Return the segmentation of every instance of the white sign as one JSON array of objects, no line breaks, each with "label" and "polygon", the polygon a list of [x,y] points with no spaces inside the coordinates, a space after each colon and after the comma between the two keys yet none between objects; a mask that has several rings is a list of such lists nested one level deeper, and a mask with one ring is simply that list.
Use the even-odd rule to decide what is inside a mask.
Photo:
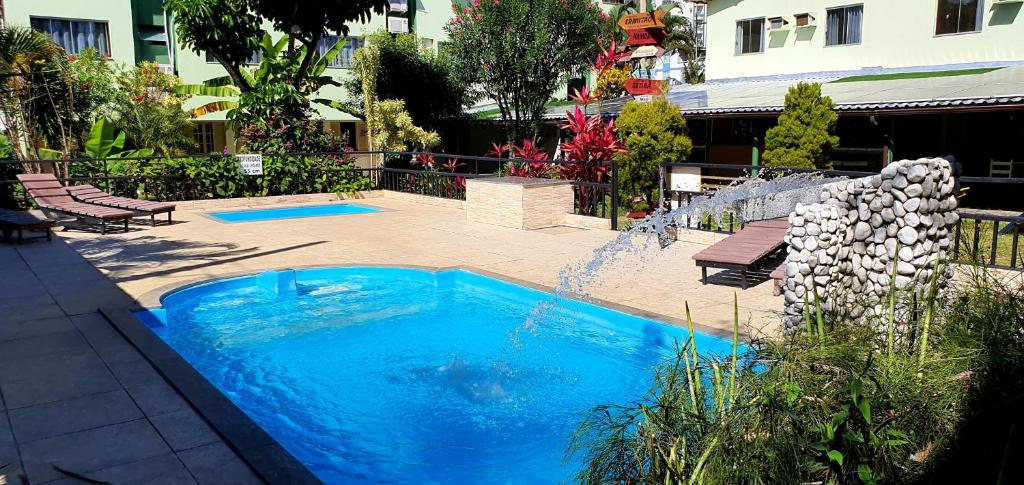
[{"label": "white sign", "polygon": [[698,167],[684,167],[672,166],[670,175],[669,183],[671,191],[690,192],[701,192],[701,169]]},{"label": "white sign", "polygon": [[263,175],[263,171],[262,154],[237,154],[236,157],[240,163],[242,171],[245,175]]},{"label": "white sign", "polygon": [[658,57],[664,53],[664,49],[661,47],[653,45],[645,45],[635,48],[630,57],[631,60],[645,58]]},{"label": "white sign", "polygon": [[638,95],[633,98],[638,102],[645,103],[650,102],[654,99],[652,95]]}]

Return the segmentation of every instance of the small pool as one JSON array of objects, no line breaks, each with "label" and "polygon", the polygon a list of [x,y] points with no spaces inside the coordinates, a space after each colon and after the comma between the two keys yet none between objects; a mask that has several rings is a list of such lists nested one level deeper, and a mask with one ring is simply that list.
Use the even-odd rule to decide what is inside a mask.
[{"label": "small pool", "polygon": [[[170,293],[163,298],[163,308],[139,316],[158,335],[321,479],[328,483],[375,482],[420,483],[554,483],[571,480],[580,463],[562,464],[569,438],[580,419],[596,404],[623,403],[643,395],[651,381],[653,367],[672,354],[675,339],[686,339],[685,329],[580,302],[554,299],[551,294],[461,270],[434,272],[406,268],[349,267],[272,272],[206,283]],[[730,341],[698,333],[698,344],[704,353],[729,353]]]},{"label": "small pool", "polygon": [[346,204],[332,204],[264,209],[256,209],[207,213],[211,217],[226,222],[247,222],[283,219],[328,216],[380,212],[377,208],[345,203]]}]

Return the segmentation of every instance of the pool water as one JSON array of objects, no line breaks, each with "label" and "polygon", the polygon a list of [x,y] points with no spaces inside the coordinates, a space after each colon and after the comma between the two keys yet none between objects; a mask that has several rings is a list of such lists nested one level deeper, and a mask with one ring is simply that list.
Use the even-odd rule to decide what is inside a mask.
[{"label": "pool water", "polygon": [[[273,272],[193,286],[164,296],[162,309],[146,318],[155,332],[322,480],[328,483],[375,482],[414,483],[552,483],[571,480],[580,463],[562,463],[570,436],[580,419],[597,404],[628,402],[643,395],[650,385],[654,367],[672,354],[676,339],[686,340],[684,329],[571,300],[554,301],[551,294],[460,270],[436,272],[399,268],[352,267]],[[698,333],[697,342],[704,353],[728,354],[730,341]]]},{"label": "pool water", "polygon": [[283,219],[327,216],[370,213],[379,211],[379,209],[353,204],[333,204],[246,210],[208,213],[210,217],[226,222],[247,222]]}]

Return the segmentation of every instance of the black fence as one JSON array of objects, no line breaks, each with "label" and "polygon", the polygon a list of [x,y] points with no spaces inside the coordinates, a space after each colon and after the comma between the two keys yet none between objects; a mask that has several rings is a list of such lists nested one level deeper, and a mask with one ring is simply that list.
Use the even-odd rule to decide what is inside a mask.
[{"label": "black fence", "polygon": [[347,193],[368,190],[386,190],[465,201],[467,179],[534,172],[530,176],[568,179],[573,187],[575,213],[610,219],[612,230],[618,227],[618,200],[614,162],[593,162],[589,170],[602,173],[599,182],[567,178],[566,167],[580,167],[575,162],[542,160],[538,161],[420,152],[311,152],[276,154],[262,154],[262,175],[244,175],[235,155],[176,156],[172,157],[135,157],[100,159],[83,158],[59,160],[0,161],[0,194],[14,194],[15,204],[27,207],[31,205],[26,195],[17,189],[21,186],[13,174],[23,171],[54,173],[65,185],[91,184],[114,195],[167,201],[321,193]]},{"label": "black fence", "polygon": [[[1024,271],[1024,250],[1021,246],[1021,234],[1024,230],[1024,213],[1018,215],[1011,213],[1000,214],[989,211],[963,209],[958,212],[960,217],[953,235],[953,254],[956,261],[964,263],[975,263],[995,268],[1020,271]],[[873,175],[877,172],[773,168],[738,164],[679,163],[662,165],[660,186],[660,200],[663,206],[673,204],[684,205],[703,192],[671,191],[666,174],[674,167],[686,167],[700,171],[703,178],[705,173],[710,173],[712,185],[724,185],[743,176],[749,176],[753,170],[770,173],[819,173],[826,177],[863,177]],[[725,214],[720,217],[708,216],[698,221],[684,221],[692,229],[730,234],[744,226],[732,214]],[[961,188],[973,185],[996,184],[1002,186],[1018,186],[1024,189],[1024,178],[964,177],[958,177]]]},{"label": "black fence", "polygon": [[989,267],[1020,271],[1024,270],[1024,257],[1021,246],[1021,233],[1024,228],[1024,215],[999,215],[960,210],[959,214],[960,218],[956,224],[953,236],[953,254],[957,261],[981,264]]}]

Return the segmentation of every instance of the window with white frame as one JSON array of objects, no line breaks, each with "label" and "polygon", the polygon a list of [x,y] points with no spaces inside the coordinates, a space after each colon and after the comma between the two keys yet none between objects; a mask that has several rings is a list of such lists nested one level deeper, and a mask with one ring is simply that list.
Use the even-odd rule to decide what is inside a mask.
[{"label": "window with white frame", "polygon": [[88,49],[95,49],[100,55],[110,56],[110,49],[107,22],[101,21],[70,19],[39,17],[30,17],[30,24],[32,28],[48,35],[69,54],[77,54]]},{"label": "window with white frame", "polygon": [[860,44],[862,39],[863,15],[863,4],[827,9],[826,22],[826,46],[832,46]]},{"label": "window with white frame", "polygon": [[741,20],[737,22],[736,45],[736,54],[760,53],[764,51],[764,36],[765,18],[760,18]]},{"label": "window with white frame", "polygon": [[[341,50],[330,63],[328,67],[337,68],[343,68],[352,67],[354,55],[355,51],[364,46],[365,40],[360,37],[345,37],[345,43]],[[317,49],[321,56],[325,55],[336,43],[343,39],[343,37],[331,35],[326,35],[319,41]]]},{"label": "window with white frame", "polygon": [[982,18],[984,12],[983,5],[983,0],[938,0],[936,31],[936,35],[976,32],[981,30]]}]

